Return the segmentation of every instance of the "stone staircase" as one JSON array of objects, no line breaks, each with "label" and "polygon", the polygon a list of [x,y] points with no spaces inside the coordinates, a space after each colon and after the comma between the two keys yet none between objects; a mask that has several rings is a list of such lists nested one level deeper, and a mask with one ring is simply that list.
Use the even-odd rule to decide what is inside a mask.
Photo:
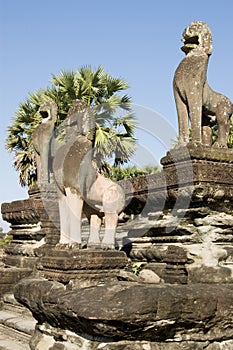
[{"label": "stone staircase", "polygon": [[12,294],[5,294],[2,300],[2,304],[0,310],[0,350],[30,350],[29,343],[31,337],[34,331],[36,323],[29,310],[20,305],[14,298]]}]

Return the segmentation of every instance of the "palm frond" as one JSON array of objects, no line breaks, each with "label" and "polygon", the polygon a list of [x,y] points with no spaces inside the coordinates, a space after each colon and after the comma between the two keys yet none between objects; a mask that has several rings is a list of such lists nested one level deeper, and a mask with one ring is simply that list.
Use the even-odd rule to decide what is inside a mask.
[{"label": "palm frond", "polygon": [[129,86],[124,79],[118,78],[114,78],[112,77],[108,74],[106,74],[103,79],[104,80],[104,84],[106,87],[107,92],[107,96],[111,96],[117,92],[128,89],[129,87]]},{"label": "palm frond", "polygon": [[38,111],[40,104],[47,100],[52,99],[58,105],[57,128],[66,119],[68,111],[74,99],[80,99],[87,102],[95,114],[98,125],[96,132],[95,145],[95,156],[102,161],[108,158],[117,159],[126,162],[134,151],[135,139],[133,136],[135,129],[135,122],[133,117],[130,113],[131,98],[126,95],[120,96],[121,92],[129,87],[124,79],[119,78],[115,78],[104,72],[104,68],[100,65],[97,69],[93,69],[90,65],[86,65],[75,71],[62,71],[57,75],[52,75],[51,86],[39,90],[34,93],[30,93],[25,101],[19,105],[12,124],[8,129],[8,133],[6,141],[6,148],[11,152],[15,153],[14,165],[19,174],[19,178],[22,185],[29,184],[36,179],[35,163],[33,160],[33,150],[31,146],[31,136],[33,131],[41,121],[41,117]]},{"label": "palm frond", "polygon": [[123,127],[124,131],[120,132],[125,135],[129,137],[134,135],[137,123],[133,113],[128,113],[124,115],[116,118],[115,118],[113,122],[113,125],[116,130],[116,131],[120,129],[119,128]]},{"label": "palm frond", "polygon": [[72,90],[74,86],[75,74],[75,72],[73,71],[68,71],[62,70],[59,75],[52,75],[52,78],[51,83],[53,84],[65,92],[68,90]]},{"label": "palm frond", "polygon": [[28,149],[26,150],[21,150],[17,151],[15,156],[14,159],[14,165],[19,175],[19,182],[22,186],[31,185],[35,183],[36,181],[36,167],[34,159],[32,155],[32,151]]},{"label": "palm frond", "polygon": [[104,157],[105,156],[108,157],[111,152],[111,148],[112,144],[109,135],[109,129],[107,128],[100,128],[100,127],[96,130],[95,141],[95,146],[98,153],[102,153]]}]

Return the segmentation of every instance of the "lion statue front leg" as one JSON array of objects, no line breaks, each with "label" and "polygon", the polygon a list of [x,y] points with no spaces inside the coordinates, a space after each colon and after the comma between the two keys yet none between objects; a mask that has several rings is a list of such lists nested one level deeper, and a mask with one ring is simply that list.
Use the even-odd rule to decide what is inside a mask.
[{"label": "lion statue front leg", "polygon": [[178,116],[179,138],[178,142],[179,146],[185,146],[189,141],[189,123],[188,114],[187,105],[183,100],[176,86],[174,86],[174,94],[176,105],[177,112]]}]

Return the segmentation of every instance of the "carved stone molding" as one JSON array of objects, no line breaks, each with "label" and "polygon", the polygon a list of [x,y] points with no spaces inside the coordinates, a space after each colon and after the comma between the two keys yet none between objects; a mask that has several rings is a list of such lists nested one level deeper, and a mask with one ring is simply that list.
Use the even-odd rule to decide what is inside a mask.
[{"label": "carved stone molding", "polygon": [[66,284],[72,281],[72,284],[80,286],[87,286],[108,280],[115,280],[119,270],[124,268],[127,264],[128,260],[124,252],[113,250],[89,249],[62,249],[59,245],[59,249],[55,249],[45,256],[40,259],[40,276],[50,280],[54,280]]}]

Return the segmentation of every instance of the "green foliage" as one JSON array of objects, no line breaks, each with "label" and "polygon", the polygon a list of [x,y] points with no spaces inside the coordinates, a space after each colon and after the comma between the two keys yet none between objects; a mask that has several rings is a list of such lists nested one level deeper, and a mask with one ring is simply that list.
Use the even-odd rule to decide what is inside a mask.
[{"label": "green foliage", "polygon": [[[37,177],[34,153],[31,141],[31,136],[33,131],[41,121],[41,117],[38,112],[39,107],[43,102],[51,99],[55,101],[58,107],[58,113],[57,126],[65,120],[70,106],[74,99],[80,99],[86,101],[96,115],[97,126],[95,147],[96,151],[95,155],[99,166],[108,159],[113,159],[115,165],[126,163],[135,150],[136,142],[134,135],[136,125],[134,117],[130,111],[131,99],[126,95],[121,96],[120,93],[128,88],[128,84],[122,78],[115,78],[104,72],[102,65],[95,70],[89,66],[85,66],[75,71],[63,71],[58,75],[53,75],[50,86],[35,93],[30,93],[26,100],[20,104],[12,124],[8,129],[8,135],[6,141],[6,148],[15,155],[14,160],[14,165],[19,175],[19,181],[22,186],[34,184]],[[120,108],[121,115],[116,114]]]},{"label": "green foliage", "polygon": [[133,262],[132,269],[133,273],[138,276],[143,267],[146,263],[144,262],[135,262],[134,264]]},{"label": "green foliage", "polygon": [[0,240],[0,248],[3,248],[10,244],[11,240],[12,242],[13,236],[11,235],[7,235],[7,236],[1,239]]},{"label": "green foliage", "polygon": [[139,176],[143,176],[153,174],[159,172],[161,169],[158,167],[150,165],[140,168],[135,167],[137,166],[130,166],[124,167],[118,166],[108,167],[106,164],[102,169],[102,175],[103,173],[106,177],[110,178],[114,181],[125,180],[125,179],[134,178]]}]

